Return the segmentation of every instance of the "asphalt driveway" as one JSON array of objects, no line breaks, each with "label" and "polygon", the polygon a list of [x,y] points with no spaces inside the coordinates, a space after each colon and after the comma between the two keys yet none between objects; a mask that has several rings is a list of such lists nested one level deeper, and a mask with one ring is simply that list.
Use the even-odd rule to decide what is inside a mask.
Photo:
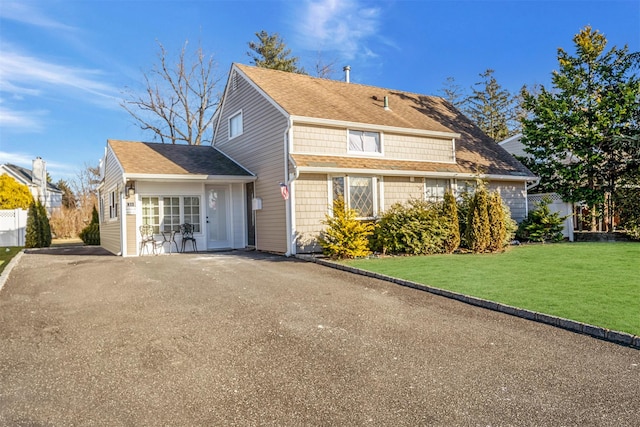
[{"label": "asphalt driveway", "polygon": [[252,252],[174,255],[128,258],[100,255],[78,255],[68,250],[52,250],[23,255],[0,293],[0,425],[19,426],[107,425],[112,426],[262,425],[507,426],[639,426],[640,405],[640,351],[500,313],[492,312],[423,292],[297,260]]}]

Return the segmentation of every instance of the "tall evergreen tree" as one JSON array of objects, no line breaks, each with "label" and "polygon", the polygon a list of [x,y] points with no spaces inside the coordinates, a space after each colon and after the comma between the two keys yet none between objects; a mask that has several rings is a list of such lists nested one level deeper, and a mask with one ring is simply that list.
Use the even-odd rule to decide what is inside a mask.
[{"label": "tall evergreen tree", "polygon": [[465,104],[465,113],[489,136],[496,141],[501,141],[516,132],[510,130],[509,124],[513,122],[514,116],[514,98],[509,91],[501,87],[494,76],[494,70],[488,68],[485,72],[480,74],[482,80],[473,86],[471,95]]},{"label": "tall evergreen tree", "polygon": [[472,199],[467,218],[466,239],[468,247],[475,253],[482,253],[489,247],[491,238],[490,233],[490,227],[488,209],[489,202],[488,199],[488,193],[485,187],[481,186],[476,191]]},{"label": "tall evergreen tree", "polygon": [[71,188],[66,180],[61,179],[55,184],[62,192],[62,206],[63,206],[69,209],[76,209],[76,199]]},{"label": "tall evergreen tree", "polygon": [[454,77],[448,76],[445,81],[442,88],[438,91],[442,94],[444,99],[458,109],[462,109],[467,99],[463,89],[456,82]]},{"label": "tall evergreen tree", "polygon": [[501,196],[497,191],[493,191],[489,196],[488,215],[489,220],[490,238],[488,249],[492,252],[502,251],[504,247],[507,234],[507,230],[505,220],[505,214],[503,208],[503,202]]},{"label": "tall evergreen tree", "polygon": [[444,243],[446,253],[452,253],[459,247],[461,239],[460,236],[459,221],[457,209],[457,203],[454,195],[451,190],[447,190],[444,195],[443,208],[443,216],[449,221],[449,235]]},{"label": "tall evergreen tree", "polygon": [[283,71],[306,74],[303,68],[298,66],[299,57],[291,56],[291,49],[287,48],[285,43],[278,33],[270,34],[263,30],[255,34],[258,40],[257,42],[250,41],[248,44],[250,51],[246,53],[252,60],[253,65],[260,67]]},{"label": "tall evergreen tree", "polygon": [[585,27],[573,39],[576,52],[574,57],[561,48],[558,50],[559,71],[553,71],[551,91],[542,86],[539,94],[533,95],[525,89],[522,93],[525,107],[530,113],[530,117],[523,120],[523,130],[525,149],[535,160],[525,162],[547,185],[547,189],[560,193],[565,200],[572,202],[586,202],[592,208],[592,230],[596,228],[596,215],[605,216],[611,232],[614,210],[611,200],[618,190],[621,181],[636,178],[640,170],[640,142],[637,137],[640,102],[640,77],[632,71],[640,64],[637,54],[629,54],[627,46],[620,49],[614,47],[605,52],[607,41],[604,35],[590,27]]}]

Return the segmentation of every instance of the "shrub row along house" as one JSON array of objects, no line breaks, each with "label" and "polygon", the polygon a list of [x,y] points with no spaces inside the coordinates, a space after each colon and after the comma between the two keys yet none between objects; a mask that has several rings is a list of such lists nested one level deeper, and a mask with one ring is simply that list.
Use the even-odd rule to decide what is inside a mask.
[{"label": "shrub row along house", "polygon": [[103,180],[100,187],[101,244],[111,252],[125,256],[139,255],[141,251],[138,229],[141,224],[152,224],[156,233],[174,229],[184,222],[194,224],[198,249],[250,248],[289,255],[320,251],[317,240],[324,219],[334,199],[339,196],[364,219],[375,218],[395,203],[415,199],[438,200],[447,188],[459,192],[473,187],[479,178],[487,181],[490,189],[499,191],[515,219],[520,220],[526,216],[527,185],[537,178],[457,110],[441,98],[350,83],[318,78],[303,75],[235,64],[231,68],[223,96],[215,117],[213,146],[185,146],[108,140],[102,167]]}]

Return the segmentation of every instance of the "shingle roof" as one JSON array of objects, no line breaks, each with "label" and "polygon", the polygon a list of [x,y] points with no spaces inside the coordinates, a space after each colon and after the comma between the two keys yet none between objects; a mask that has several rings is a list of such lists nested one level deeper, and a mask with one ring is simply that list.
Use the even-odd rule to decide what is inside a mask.
[{"label": "shingle roof", "polygon": [[330,156],[311,155],[303,154],[293,154],[292,156],[297,166],[302,167],[334,168],[341,169],[385,170],[409,172],[428,172],[451,173],[465,173],[464,169],[457,164],[414,161],[396,160],[380,158],[369,158]]},{"label": "shingle roof", "polygon": [[[469,119],[442,98],[346,82],[317,78],[299,74],[235,64],[237,68],[249,78],[290,115],[420,130],[459,133],[460,137],[456,139],[456,157],[459,167],[466,173],[483,173],[495,175],[510,175],[535,177],[530,171],[486,135]],[[383,109],[385,95],[389,101],[389,110]]]},{"label": "shingle roof", "polygon": [[252,177],[252,174],[215,148],[208,146],[201,146],[138,142],[115,140],[107,140],[123,168],[125,173],[138,174],[165,175],[186,175],[190,174],[228,176],[241,176]]},{"label": "shingle roof", "polygon": [[[33,184],[33,180],[32,171],[23,167],[12,164],[5,164],[4,167],[10,170],[18,177],[22,178],[25,183]],[[55,185],[51,183],[47,182],[47,190],[62,193],[62,191]]]}]

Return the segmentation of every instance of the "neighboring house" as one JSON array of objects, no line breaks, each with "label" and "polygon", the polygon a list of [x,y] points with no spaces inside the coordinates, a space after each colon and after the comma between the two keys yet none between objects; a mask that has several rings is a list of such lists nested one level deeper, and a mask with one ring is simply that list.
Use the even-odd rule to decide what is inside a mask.
[{"label": "neighboring house", "polygon": [[[537,204],[543,201],[543,199],[547,199],[551,202],[549,206],[551,212],[558,212],[561,216],[566,217],[563,226],[563,236],[572,242],[574,239],[574,215],[575,209],[579,209],[579,205],[575,207],[573,203],[563,201],[561,196],[557,193],[535,193],[533,194],[528,194],[527,199],[528,199],[527,208],[528,211],[535,209]],[[514,156],[525,157],[531,157],[531,155],[524,150],[524,145],[521,141],[523,135],[519,133],[498,143],[499,145]],[[530,189],[535,190],[532,186]]]},{"label": "neighboring house", "polygon": [[[478,179],[486,180],[490,189],[498,190],[517,221],[526,217],[527,183],[537,179],[534,175],[457,110],[441,98],[312,77],[304,75],[233,64],[220,105],[215,114],[213,148],[109,141],[104,166],[104,179],[100,188],[102,208],[101,234],[103,246],[115,253],[134,256],[139,250],[138,226],[151,220],[158,230],[185,220],[186,196],[200,203],[200,218],[190,220],[200,228],[198,248],[206,249],[254,247],[259,250],[288,254],[320,251],[316,240],[334,198],[341,195],[363,220],[376,218],[393,204],[413,199],[439,200],[448,187],[457,192],[474,187]],[[187,165],[213,153],[221,157],[220,162],[238,167],[236,175],[217,171],[218,163],[210,163],[211,170],[197,171]],[[210,211],[212,190],[223,191],[225,207]],[[226,240],[215,240],[215,234],[225,229]],[[133,195],[127,199],[128,189],[135,180]],[[176,156],[185,156],[192,160],[180,162]],[[171,172],[179,162],[179,171]]]},{"label": "neighboring house", "polygon": [[[101,166],[102,181],[99,187],[99,212],[101,245],[112,253],[125,256],[135,256],[141,254],[139,229],[142,224],[151,224],[159,239],[161,231],[177,230],[183,222],[193,224],[198,249],[243,248],[247,245],[246,234],[244,188],[254,183],[255,176],[213,147],[133,142],[109,140]],[[175,241],[180,246],[180,234]],[[166,244],[162,249],[170,251]]]},{"label": "neighboring house", "polygon": [[62,204],[62,196],[63,192],[56,186],[47,181],[46,162],[39,157],[33,160],[31,170],[12,164],[4,164],[0,165],[0,174],[6,174],[12,177],[19,183],[27,186],[35,199],[40,201],[44,206],[50,215],[55,210],[60,208]]}]

